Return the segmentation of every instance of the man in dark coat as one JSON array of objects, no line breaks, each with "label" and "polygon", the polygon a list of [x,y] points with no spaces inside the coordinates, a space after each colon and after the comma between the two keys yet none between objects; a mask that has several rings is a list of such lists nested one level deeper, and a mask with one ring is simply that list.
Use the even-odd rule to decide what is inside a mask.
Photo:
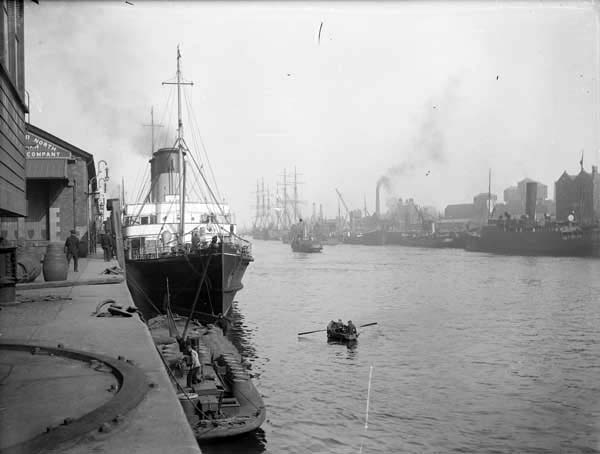
[{"label": "man in dark coat", "polygon": [[101,243],[102,249],[103,247],[104,257],[104,261],[107,262],[111,260],[112,258],[112,249],[111,242],[109,234],[105,233],[106,234],[102,234]]},{"label": "man in dark coat", "polygon": [[115,236],[112,234],[110,234],[110,243],[111,259],[114,258],[116,259],[117,257],[116,242]]},{"label": "man in dark coat", "polygon": [[66,254],[68,265],[70,265],[71,257],[74,262],[74,272],[78,272],[78,261],[79,241],[76,230],[71,230],[71,235],[67,239],[65,243],[64,250]]}]

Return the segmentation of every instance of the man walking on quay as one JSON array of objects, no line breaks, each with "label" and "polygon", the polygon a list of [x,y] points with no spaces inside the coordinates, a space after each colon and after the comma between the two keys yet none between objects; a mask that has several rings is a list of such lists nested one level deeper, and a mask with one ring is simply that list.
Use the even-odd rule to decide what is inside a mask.
[{"label": "man walking on quay", "polygon": [[76,230],[71,230],[71,235],[67,239],[65,243],[64,250],[66,254],[68,265],[69,266],[72,258],[74,262],[74,272],[78,272],[78,259],[79,245],[79,241]]},{"label": "man walking on quay", "polygon": [[101,243],[102,249],[103,247],[104,257],[104,261],[107,262],[111,260],[112,258],[112,244],[109,234],[105,233],[106,234],[102,234]]}]

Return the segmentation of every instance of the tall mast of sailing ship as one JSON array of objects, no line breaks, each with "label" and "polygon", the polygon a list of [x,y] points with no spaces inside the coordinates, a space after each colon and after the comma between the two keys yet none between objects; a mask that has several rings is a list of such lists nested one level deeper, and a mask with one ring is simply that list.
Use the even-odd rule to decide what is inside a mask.
[{"label": "tall mast of sailing ship", "polygon": [[181,80],[180,61],[181,55],[178,45],[177,50],[177,83],[163,82],[163,84],[177,85],[178,117],[177,142],[177,146],[179,157],[179,205],[180,217],[178,237],[178,244],[181,245],[184,243],[184,235],[185,223],[184,219],[185,211],[185,166],[183,152],[183,127],[181,109],[181,85],[193,85],[193,82],[182,82]]}]

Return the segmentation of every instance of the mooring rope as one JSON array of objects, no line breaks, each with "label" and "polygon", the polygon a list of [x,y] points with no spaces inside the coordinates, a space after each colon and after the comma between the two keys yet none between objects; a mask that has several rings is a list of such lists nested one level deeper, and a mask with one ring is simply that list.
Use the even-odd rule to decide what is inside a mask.
[{"label": "mooring rope", "polygon": [[146,293],[138,282],[131,276],[131,272],[127,274],[127,278],[128,282],[130,280],[133,285],[145,298],[156,311],[157,313],[161,313],[161,312]]}]

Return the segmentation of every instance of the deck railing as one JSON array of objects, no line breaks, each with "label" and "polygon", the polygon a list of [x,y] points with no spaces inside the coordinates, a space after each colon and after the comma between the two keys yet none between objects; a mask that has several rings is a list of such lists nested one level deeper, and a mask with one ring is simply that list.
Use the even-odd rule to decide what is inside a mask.
[{"label": "deck railing", "polygon": [[252,248],[251,243],[244,239],[239,237],[224,236],[219,238],[216,242],[201,242],[196,248],[190,243],[186,243],[182,246],[178,246],[162,245],[158,242],[149,240],[147,245],[138,247],[132,245],[126,246],[126,254],[128,258],[134,260],[153,259],[163,257],[190,254],[200,254],[214,252],[225,252],[239,254],[244,257],[252,259]]}]

